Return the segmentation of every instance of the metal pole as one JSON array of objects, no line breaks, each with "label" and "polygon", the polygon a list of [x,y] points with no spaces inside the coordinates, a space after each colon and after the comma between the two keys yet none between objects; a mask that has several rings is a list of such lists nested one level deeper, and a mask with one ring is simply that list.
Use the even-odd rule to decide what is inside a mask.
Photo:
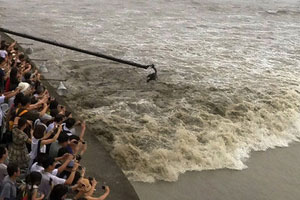
[{"label": "metal pole", "polygon": [[46,78],[41,78],[40,80],[54,81],[66,81],[66,79],[60,79]]},{"label": "metal pole", "polygon": [[42,59],[34,58],[30,58],[30,60],[35,61],[49,61],[46,59]]},{"label": "metal pole", "polygon": [[68,45],[54,41],[51,41],[46,39],[40,38],[22,33],[15,32],[7,29],[1,28],[0,27],[0,31],[3,32],[14,35],[29,39],[56,46],[79,52],[95,56],[121,63],[137,67],[145,69],[152,67],[153,69],[154,65],[153,64],[149,65],[145,65],[137,63],[130,61],[125,60],[113,57],[114,56],[105,55],[100,53],[82,49]]}]

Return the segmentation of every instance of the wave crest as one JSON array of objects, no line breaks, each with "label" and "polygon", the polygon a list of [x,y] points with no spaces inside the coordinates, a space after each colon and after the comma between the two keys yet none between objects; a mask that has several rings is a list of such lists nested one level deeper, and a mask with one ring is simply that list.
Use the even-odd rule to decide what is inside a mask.
[{"label": "wave crest", "polygon": [[[260,151],[270,148],[287,146],[290,142],[298,140],[300,123],[298,111],[300,95],[296,92],[275,90],[267,93],[258,92],[254,89],[244,88],[237,91],[232,90],[226,91],[211,88],[198,90],[190,87],[181,88],[169,95],[158,87],[156,91],[160,94],[156,98],[152,97],[134,102],[133,99],[119,103],[114,103],[107,108],[103,107],[88,110],[87,115],[91,115],[89,122],[95,126],[102,141],[106,136],[100,132],[112,133],[114,139],[110,141],[111,153],[114,158],[131,180],[149,182],[153,182],[157,180],[176,181],[181,173],[194,170],[198,171],[225,168],[240,170],[247,167],[245,163],[251,151]],[[167,103],[163,107],[158,99],[163,99]],[[192,95],[183,97],[183,93]]]}]

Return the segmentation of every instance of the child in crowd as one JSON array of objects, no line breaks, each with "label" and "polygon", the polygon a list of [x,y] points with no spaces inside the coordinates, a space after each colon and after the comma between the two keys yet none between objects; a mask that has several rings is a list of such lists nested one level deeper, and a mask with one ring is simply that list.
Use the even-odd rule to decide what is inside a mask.
[{"label": "child in crowd", "polygon": [[41,182],[42,176],[40,172],[31,172],[26,178],[26,185],[22,192],[23,192],[23,196],[22,194],[23,199],[30,200],[43,200],[45,196],[41,193],[38,190],[39,186]]}]

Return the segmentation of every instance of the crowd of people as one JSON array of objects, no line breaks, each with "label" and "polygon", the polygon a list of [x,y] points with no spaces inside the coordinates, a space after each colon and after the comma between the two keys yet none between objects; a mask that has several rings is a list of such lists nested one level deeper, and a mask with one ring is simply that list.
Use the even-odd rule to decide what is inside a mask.
[{"label": "crowd of people", "polygon": [[59,103],[55,98],[51,97],[46,88],[42,85],[38,71],[34,69],[25,55],[19,51],[15,42],[9,44],[7,41],[1,41],[0,48],[0,88],[1,92],[0,99],[0,124],[1,128],[0,137],[0,200],[10,200],[14,199],[29,200],[40,200],[44,199],[59,200],[68,198],[73,199],[103,200],[109,195],[110,191],[109,186],[102,186],[103,190],[103,194],[99,197],[95,197],[94,193],[97,182],[94,178],[84,176],[86,169],[80,165],[80,161],[87,148],[87,144],[84,139],[86,127],[85,123],[73,118],[72,113]]}]

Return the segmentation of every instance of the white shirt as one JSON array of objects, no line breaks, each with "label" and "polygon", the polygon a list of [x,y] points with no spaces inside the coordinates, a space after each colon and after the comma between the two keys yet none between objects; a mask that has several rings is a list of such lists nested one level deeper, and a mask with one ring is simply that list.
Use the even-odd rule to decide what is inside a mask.
[{"label": "white shirt", "polygon": [[[3,114],[2,110],[0,108],[0,126],[2,126],[2,122]],[[1,95],[3,96],[0,96],[0,104],[4,103],[5,99],[5,96]]]},{"label": "white shirt", "polygon": [[[35,139],[37,138],[32,137],[31,150],[30,154],[29,155],[31,160],[34,160],[36,158],[38,151],[37,152],[38,148],[38,143],[40,139]],[[41,153],[45,153],[46,151],[46,145],[44,145],[40,147],[40,151]]]},{"label": "white shirt", "polygon": [[53,128],[54,130],[54,128],[56,124],[56,122],[51,122],[53,123],[49,124],[46,130],[47,133],[51,131]]},{"label": "white shirt", "polygon": [[[43,193],[46,196],[48,196],[50,193],[53,185],[54,186],[60,184],[64,184],[66,180],[58,177],[48,172],[42,171],[41,174],[42,174],[42,178],[41,183],[39,187],[39,191]],[[51,183],[52,185],[49,184]],[[51,182],[50,180],[51,178]]]},{"label": "white shirt", "polygon": [[3,58],[5,58],[7,55],[8,54],[6,50],[0,50],[0,56]]},{"label": "white shirt", "polygon": [[[39,172],[42,173],[40,172],[44,171],[44,169],[41,165],[40,167],[36,161],[31,167],[30,171],[32,172],[37,171],[35,172]],[[51,173],[52,175],[57,176],[58,172],[58,169],[54,169]]]},{"label": "white shirt", "polygon": [[69,129],[67,128],[65,123],[62,124],[63,128],[62,127],[63,131],[66,131],[68,136],[75,135],[76,131],[75,128]]},{"label": "white shirt", "polygon": [[5,102],[5,96],[1,95],[3,96],[0,96],[0,104],[1,104]]},{"label": "white shirt", "polygon": [[62,178],[60,178],[48,172],[44,172],[43,170],[42,174],[42,178],[48,180],[50,180],[50,178],[52,179],[52,183],[55,185],[60,184],[64,184],[66,180]]}]

